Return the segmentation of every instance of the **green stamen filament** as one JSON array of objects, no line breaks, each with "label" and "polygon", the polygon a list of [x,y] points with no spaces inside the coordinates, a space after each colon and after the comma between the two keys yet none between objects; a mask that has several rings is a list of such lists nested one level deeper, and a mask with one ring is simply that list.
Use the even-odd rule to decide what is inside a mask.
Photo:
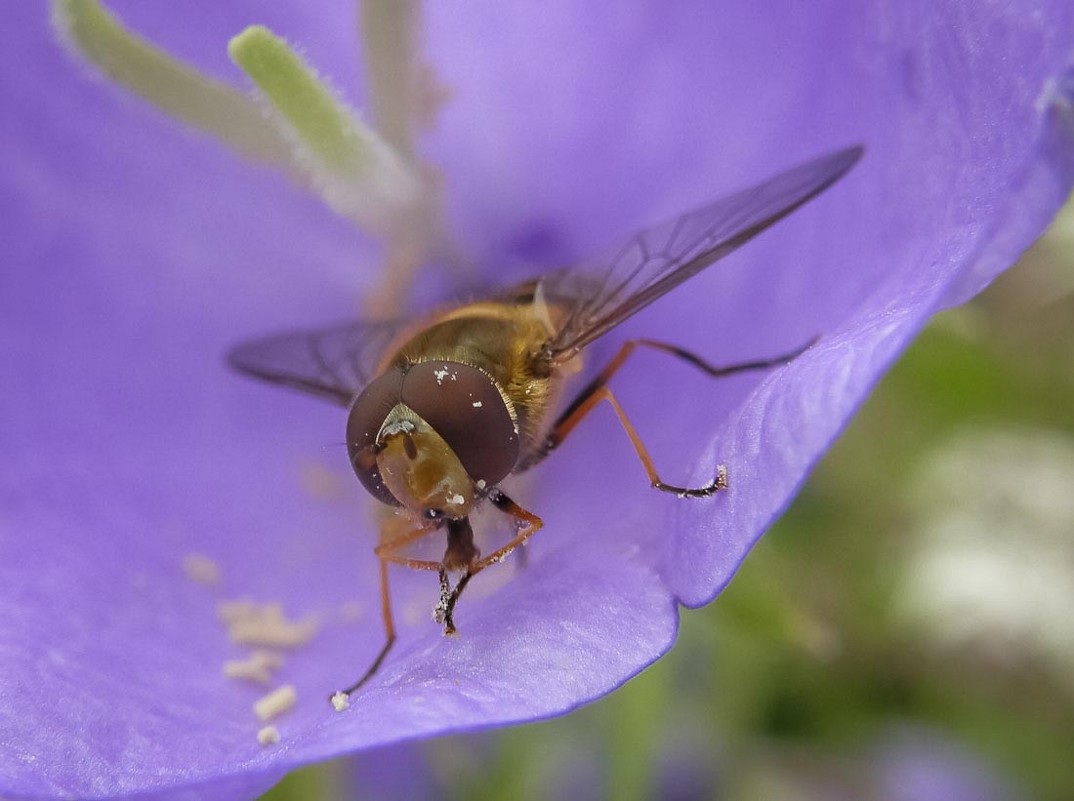
[{"label": "green stamen filament", "polygon": [[252,98],[174,58],[131,32],[98,0],[51,0],[54,26],[72,51],[113,80],[179,121],[214,136],[242,155],[273,165],[316,192],[330,208],[385,241],[386,269],[381,282],[367,297],[366,314],[396,314],[403,305],[416,272],[434,248],[452,249],[441,229],[436,171],[418,161],[415,144],[416,131],[432,100],[422,94],[431,78],[420,66],[418,48],[420,0],[365,0],[358,15],[371,113],[378,130],[364,123],[285,41],[260,25],[248,28],[229,42],[229,56],[257,85],[262,98]]},{"label": "green stamen filament", "polygon": [[227,85],[206,77],[130,32],[96,0],[53,0],[53,25],[76,53],[97,67],[112,80],[142,97],[168,114],[223,141],[233,149],[250,158],[274,164],[289,171],[293,169],[293,149],[283,136],[265,122],[263,112],[256,103]]},{"label": "green stamen filament", "polygon": [[233,61],[246,72],[264,94],[266,99],[294,133],[297,143],[307,156],[307,170],[329,204],[340,213],[352,218],[364,226],[383,232],[403,230],[411,224],[421,200],[421,182],[408,166],[380,136],[361,121],[284,41],[262,26],[251,26],[230,41],[228,51]]}]

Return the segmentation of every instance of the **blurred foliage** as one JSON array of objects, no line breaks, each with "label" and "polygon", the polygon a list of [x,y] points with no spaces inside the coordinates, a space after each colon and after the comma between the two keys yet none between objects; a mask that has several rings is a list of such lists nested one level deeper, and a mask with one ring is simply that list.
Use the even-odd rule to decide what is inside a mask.
[{"label": "blurred foliage", "polygon": [[[917,542],[912,484],[924,461],[956,433],[991,428],[1074,432],[1074,213],[1068,212],[1047,237],[971,305],[940,314],[896,365],[816,471],[792,507],[756,548],[730,586],[714,603],[698,611],[683,610],[680,640],[671,653],[613,695],[561,719],[484,733],[395,747],[417,753],[434,797],[468,799],[616,798],[828,798],[834,786],[850,797],[866,797],[877,744],[895,727],[931,732],[957,745],[1026,798],[1067,799],[1074,785],[1071,737],[1074,730],[1074,679],[1036,650],[999,663],[969,645],[938,642],[921,623],[910,625],[897,614],[900,574]],[[393,748],[295,772],[265,797],[274,801],[334,797],[394,798],[392,790],[365,781],[371,759],[393,759]],[[969,499],[989,488],[965,487]],[[997,482],[1006,465],[995,464]]]}]

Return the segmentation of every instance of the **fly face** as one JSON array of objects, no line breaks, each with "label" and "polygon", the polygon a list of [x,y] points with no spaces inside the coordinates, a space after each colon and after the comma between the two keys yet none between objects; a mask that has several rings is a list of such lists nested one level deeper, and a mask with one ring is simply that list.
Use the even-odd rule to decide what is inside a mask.
[{"label": "fly face", "polygon": [[[710,482],[700,487],[675,486],[662,481],[641,439],[610,388],[609,381],[638,347],[649,347],[683,360],[713,377],[774,367],[795,357],[811,344],[777,357],[721,367],[675,345],[644,339],[625,341],[616,354],[553,420],[549,405],[583,349],[652,302],[726,256],[831,186],[850,170],[862,155],[862,147],[852,147],[823,156],[635,235],[602,256],[441,313],[425,321],[360,322],[276,336],[241,344],[229,354],[233,368],[263,380],[296,388],[349,408],[347,442],[352,468],[372,497],[405,513],[383,529],[375,552],[379,561],[386,642],[373,664],[345,693],[354,692],[375,674],[396,639],[388,589],[388,564],[438,572],[442,592],[434,616],[448,634],[456,632],[452,615],[461,593],[475,574],[505,557],[542,527],[540,518],[515,503],[497,486],[504,478],[541,462],[603,400],[613,408],[654,488],[687,497],[707,496],[727,486],[727,473],[721,465]],[[468,516],[484,500],[515,521],[516,536],[486,557],[476,548]],[[415,559],[406,554],[413,543],[439,530],[446,534],[446,552],[440,561]],[[453,588],[448,572],[462,573]]]},{"label": "fly face", "polygon": [[352,466],[362,484],[378,501],[403,507],[423,520],[467,517],[480,487],[495,485],[512,471],[520,455],[517,423],[494,379],[477,367],[460,362],[431,360],[390,368],[358,395],[350,409],[347,427],[347,444]]}]

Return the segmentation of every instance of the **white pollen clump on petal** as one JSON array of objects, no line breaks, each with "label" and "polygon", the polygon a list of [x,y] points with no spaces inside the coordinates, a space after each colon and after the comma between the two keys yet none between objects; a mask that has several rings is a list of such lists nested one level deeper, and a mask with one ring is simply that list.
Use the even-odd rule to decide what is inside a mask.
[{"label": "white pollen clump on petal", "polygon": [[223,669],[224,677],[264,684],[268,684],[271,680],[273,672],[280,668],[284,662],[281,654],[265,650],[255,650],[247,659],[233,659],[224,663]]},{"label": "white pollen clump on petal", "polygon": [[347,694],[340,691],[333,694],[330,700],[333,707],[336,712],[343,712],[349,708],[349,697]]},{"label": "white pollen clump on petal", "polygon": [[280,604],[259,604],[246,600],[220,602],[217,607],[218,615],[227,627],[229,637],[235,644],[275,647],[296,647],[309,641],[318,629],[316,620],[310,616],[298,621],[287,620]]},{"label": "white pollen clump on petal", "polygon": [[297,696],[293,685],[283,685],[268,693],[253,704],[253,710],[259,719],[266,722],[290,710],[296,704]]}]

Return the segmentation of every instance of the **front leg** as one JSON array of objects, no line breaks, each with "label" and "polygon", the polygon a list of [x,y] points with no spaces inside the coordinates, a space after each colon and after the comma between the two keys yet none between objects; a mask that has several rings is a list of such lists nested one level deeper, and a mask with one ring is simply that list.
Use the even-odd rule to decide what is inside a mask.
[{"label": "front leg", "polygon": [[543,520],[520,506],[497,488],[493,486],[487,496],[490,502],[499,510],[515,518],[516,524],[519,528],[517,535],[508,543],[490,555],[478,560],[472,572],[476,573],[494,563],[502,561],[517,547],[524,544],[528,539],[543,527]]},{"label": "front leg", "polygon": [[379,669],[394,644],[396,637],[389,587],[388,566],[390,562],[416,569],[439,569],[439,563],[429,563],[422,560],[414,560],[399,556],[397,552],[414,542],[436,531],[420,524],[416,529],[410,521],[386,521],[381,531],[381,540],[375,550],[379,563],[382,616],[385,633],[385,643],[373,662],[364,674],[349,687],[342,691],[343,695],[349,696],[365,684]]},{"label": "front leg", "polygon": [[[441,598],[434,612],[437,622],[445,624],[445,635],[453,635],[457,633],[453,618],[454,610],[460,596],[472,577],[492,564],[502,561],[516,548],[524,543],[543,526],[543,521],[537,516],[524,509],[497,488],[493,487],[487,492],[487,497],[494,506],[514,518],[520,529],[515,537],[502,547],[486,557],[480,558],[476,548],[472,549],[473,557],[467,565],[457,585],[452,589],[447,580],[448,555],[452,553],[450,528],[448,553],[445,557],[445,567],[440,568],[441,590]],[[460,548],[467,540],[467,533],[472,548],[472,530],[467,519],[465,519],[465,529],[459,532]]]}]

